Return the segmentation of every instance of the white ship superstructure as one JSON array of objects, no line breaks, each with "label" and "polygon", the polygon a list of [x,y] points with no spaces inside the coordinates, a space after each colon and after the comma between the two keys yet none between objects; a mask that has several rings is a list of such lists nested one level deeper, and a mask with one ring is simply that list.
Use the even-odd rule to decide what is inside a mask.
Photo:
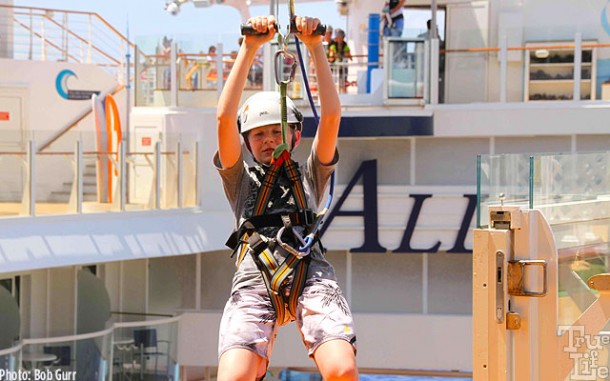
[{"label": "white ship superstructure", "polygon": [[[80,380],[101,380],[160,376],[186,380],[211,379],[217,365],[217,328],[229,291],[235,263],[224,244],[233,227],[232,215],[211,159],[216,149],[216,99],[232,63],[230,49],[219,44],[215,55],[186,49],[160,34],[156,51],[143,51],[96,14],[25,7],[0,1],[0,286],[0,368],[76,371]],[[349,15],[348,41],[356,58],[346,64],[350,71],[346,83],[338,83],[343,109],[334,204],[324,228],[324,243],[354,314],[358,338],[358,362],[363,372],[415,373],[470,376],[473,371],[472,290],[472,230],[477,222],[477,154],[607,151],[610,144],[610,13],[607,1],[493,0],[408,0],[404,13],[425,11],[440,24],[440,39],[423,35],[425,24],[405,31],[403,37],[379,39],[379,3],[374,1],[352,0],[339,4]],[[271,363],[271,368],[313,368],[295,326],[282,327]],[[261,51],[260,64],[253,68],[244,97],[262,89],[274,89],[271,59],[274,45]],[[315,129],[303,83],[301,75],[289,91],[305,113],[304,143],[294,156],[301,161],[309,149]],[[310,87],[316,92],[315,73],[309,73]],[[244,12],[246,1],[236,3]],[[109,94],[117,107],[108,104]]]}]

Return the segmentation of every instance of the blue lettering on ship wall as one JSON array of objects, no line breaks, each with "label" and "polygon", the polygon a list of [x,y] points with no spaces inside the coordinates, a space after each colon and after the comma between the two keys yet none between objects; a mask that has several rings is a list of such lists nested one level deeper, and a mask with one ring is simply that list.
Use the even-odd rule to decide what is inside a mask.
[{"label": "blue lettering on ship wall", "polygon": [[[369,160],[362,163],[350,181],[334,208],[332,209],[320,231],[321,237],[336,216],[362,216],[364,219],[364,242],[362,246],[358,248],[351,249],[352,252],[382,253],[388,251],[378,243],[378,223],[377,200],[377,169],[376,160]],[[359,211],[341,211],[340,209],[360,177],[362,177],[363,193],[363,210]]]},{"label": "blue lettering on ship wall", "polygon": [[[373,160],[363,161],[349,182],[338,201],[330,212],[325,222],[320,229],[320,237],[324,234],[331,224],[335,217],[362,217],[364,221],[364,241],[362,246],[349,250],[353,252],[384,253],[388,250],[379,243],[378,225],[377,182],[377,161]],[[415,199],[399,247],[391,252],[396,253],[437,253],[441,245],[441,240],[428,249],[416,249],[411,246],[411,241],[422,208],[425,201],[433,196],[432,194],[413,194],[409,196]],[[454,244],[446,253],[471,253],[473,249],[466,249],[465,242],[476,208],[477,195],[465,194],[464,197],[468,199],[468,204]],[[363,210],[342,211],[341,208],[354,187],[358,182],[362,177],[363,197]]]}]

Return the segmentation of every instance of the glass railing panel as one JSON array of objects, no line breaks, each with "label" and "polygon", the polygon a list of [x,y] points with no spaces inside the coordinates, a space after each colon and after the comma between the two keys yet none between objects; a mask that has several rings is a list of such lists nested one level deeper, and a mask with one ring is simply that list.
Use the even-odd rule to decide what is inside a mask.
[{"label": "glass railing panel", "polygon": [[154,147],[154,143],[152,151],[148,145],[129,152],[126,156],[127,181],[128,185],[126,208],[128,210],[149,210],[155,208],[154,199],[155,186],[156,182],[155,175],[156,169]]},{"label": "glass railing panel", "polygon": [[[35,153],[34,177],[35,201],[35,215],[52,215],[76,213],[76,193],[74,189],[76,182],[76,161],[74,149],[64,150],[57,148]],[[63,179],[63,181],[58,181],[58,179]]]},{"label": "glass railing panel", "polygon": [[560,325],[571,325],[597,298],[597,291],[590,289],[587,285],[587,280],[593,275],[610,272],[610,219],[604,219],[552,225],[552,228],[558,250],[558,266],[559,270],[558,279],[559,290],[558,297],[558,320]]},{"label": "glass railing panel", "polygon": [[93,151],[83,151],[82,176],[82,213],[93,213],[108,212],[118,209],[114,206],[118,203],[120,196],[119,188],[120,184],[120,167],[118,151],[104,151],[93,150]]},{"label": "glass railing panel", "polygon": [[[111,371],[112,363],[112,328],[98,333],[85,334],[59,338],[29,339],[24,340],[21,358],[22,369],[32,372],[32,379],[75,379],[65,377],[72,377],[76,374],[78,379],[89,380],[106,380]],[[57,377],[63,374],[63,378]]]},{"label": "glass railing panel", "polygon": [[595,152],[592,153],[540,155],[534,158],[533,182],[533,207],[542,211],[550,225],[581,221],[586,221],[610,218],[610,152]]},{"label": "glass railing panel", "polygon": [[178,159],[179,157],[177,144],[168,144],[163,146],[160,156],[160,168],[157,174],[161,177],[160,188],[160,200],[162,209],[172,209],[178,207],[178,179],[178,174],[179,166]]},{"label": "glass railing panel", "polygon": [[[0,350],[0,369],[5,370],[5,374],[9,374],[18,371],[20,367],[21,361],[21,352],[22,346],[19,344],[11,348]],[[5,375],[5,379],[7,378]]]},{"label": "glass railing panel", "polygon": [[197,173],[198,147],[197,143],[188,144],[188,143],[182,146],[183,151],[182,154],[181,168],[182,196],[182,207],[193,207],[197,206]]},{"label": "glass railing panel", "polygon": [[115,324],[113,341],[114,353],[113,379],[122,379],[127,376],[131,379],[176,379],[178,370],[177,353],[178,323],[179,317],[161,319],[157,316],[154,320]]},{"label": "glass railing panel", "polygon": [[[487,102],[491,99],[499,100],[497,89],[492,98],[489,87],[495,86],[490,83],[498,84],[496,80],[489,80],[490,63],[494,64],[494,73],[499,73],[498,66],[498,53],[486,50],[490,47],[489,32],[487,29],[464,29],[452,30],[446,41],[439,41],[439,103],[456,104],[479,102]],[[512,81],[519,84],[521,81]]]},{"label": "glass railing panel", "polygon": [[388,98],[424,98],[424,82],[425,66],[424,43],[423,39],[410,40],[394,38],[386,38],[386,62],[389,62],[386,68],[387,72],[386,76],[387,80]]},{"label": "glass railing panel", "polygon": [[27,144],[27,138],[21,133],[3,130],[0,135],[0,217],[6,217],[15,216],[29,213],[23,208],[22,204],[27,186],[28,167]]},{"label": "glass railing panel", "polygon": [[477,197],[478,201],[477,212],[477,227],[488,227],[488,211],[490,206],[498,206],[503,204],[514,206],[529,207],[529,199],[530,155],[524,154],[506,154],[502,155],[479,155],[477,163]]}]

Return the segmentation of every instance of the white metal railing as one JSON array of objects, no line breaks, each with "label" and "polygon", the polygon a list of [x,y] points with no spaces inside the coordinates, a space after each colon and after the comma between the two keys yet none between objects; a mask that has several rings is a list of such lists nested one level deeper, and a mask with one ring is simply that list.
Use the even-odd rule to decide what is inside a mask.
[{"label": "white metal railing", "polygon": [[194,207],[198,205],[198,143],[190,141],[187,147],[180,137],[165,136],[164,141],[150,135],[148,146],[153,148],[139,151],[127,149],[127,144],[124,140],[116,151],[110,152],[96,150],[92,141],[78,139],[72,149],[60,148],[43,152],[36,152],[34,141],[29,141],[25,151],[0,151],[0,178],[8,179],[0,190],[0,215],[5,216],[57,214],[75,214],[120,211],[167,209]]},{"label": "white metal railing", "polygon": [[125,83],[125,73],[126,61],[131,49],[135,47],[126,37],[96,13],[21,6],[0,5],[6,12],[0,12],[0,25],[5,25],[12,45],[2,53],[8,58],[28,60],[74,62],[95,64],[111,72],[120,83]]},{"label": "white metal railing", "polygon": [[[602,83],[596,68],[598,60],[610,55],[610,44],[597,43],[594,39],[583,41],[581,34],[575,33],[572,41],[538,41],[520,46],[511,45],[504,30],[497,38],[497,46],[446,47],[445,42],[438,39],[416,38],[385,38],[382,62],[367,62],[364,55],[347,62],[334,63],[336,84],[339,91],[348,95],[358,96],[367,93],[366,84],[371,75],[367,67],[381,66],[383,89],[382,99],[385,103],[417,105],[443,103],[457,104],[478,102],[483,103],[522,103],[534,101],[572,100],[576,101],[600,99],[600,87],[609,86]],[[230,69],[231,56],[223,53],[222,45],[217,45],[215,60],[206,55],[186,52],[162,55],[140,55],[136,61],[137,72],[146,74],[136,77],[137,106],[163,106],[174,105],[190,107],[199,105],[214,106],[222,89],[224,76]],[[252,89],[274,90],[272,67],[273,44],[267,44],[257,66],[252,69]],[[304,98],[304,85],[298,72],[292,93],[293,98]],[[535,78],[532,70],[544,70],[549,77],[549,84]],[[464,38],[455,38],[456,41],[480,41],[469,37],[482,31],[464,31]],[[545,53],[548,57],[549,66],[541,68],[540,59],[531,57]],[[309,72],[310,86],[316,93],[315,73]],[[556,57],[570,59],[569,63],[553,66]],[[223,74],[214,77],[213,81],[205,80],[211,71]],[[562,82],[560,94],[553,94],[557,81]],[[340,76],[341,68],[349,68],[347,76]],[[560,79],[555,78],[557,69],[562,71]],[[181,51],[180,47],[173,43],[173,51]],[[305,55],[305,66],[310,69]],[[349,104],[349,97],[343,99]]]}]

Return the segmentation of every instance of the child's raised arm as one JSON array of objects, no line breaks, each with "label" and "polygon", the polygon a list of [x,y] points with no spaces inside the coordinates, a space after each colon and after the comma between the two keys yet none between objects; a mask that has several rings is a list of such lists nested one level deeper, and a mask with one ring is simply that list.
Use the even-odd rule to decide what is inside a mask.
[{"label": "child's raised arm", "polygon": [[219,99],[217,111],[218,145],[219,158],[223,168],[228,168],[235,165],[241,154],[241,143],[237,123],[237,114],[243,89],[246,83],[248,74],[256,53],[261,45],[271,40],[276,32],[274,24],[275,20],[273,16],[252,18],[247,21],[258,32],[267,34],[245,36]]},{"label": "child's raised arm", "polygon": [[321,110],[320,115],[320,121],[313,144],[316,153],[321,163],[326,164],[332,162],[335,152],[341,116],[341,108],[338,94],[332,78],[330,67],[328,61],[322,42],[322,36],[316,36],[312,35],[312,31],[316,28],[320,21],[314,18],[302,18],[297,16],[296,21],[297,29],[302,33],[297,35],[300,40],[307,46],[313,60],[317,77],[318,85],[318,90]]}]

